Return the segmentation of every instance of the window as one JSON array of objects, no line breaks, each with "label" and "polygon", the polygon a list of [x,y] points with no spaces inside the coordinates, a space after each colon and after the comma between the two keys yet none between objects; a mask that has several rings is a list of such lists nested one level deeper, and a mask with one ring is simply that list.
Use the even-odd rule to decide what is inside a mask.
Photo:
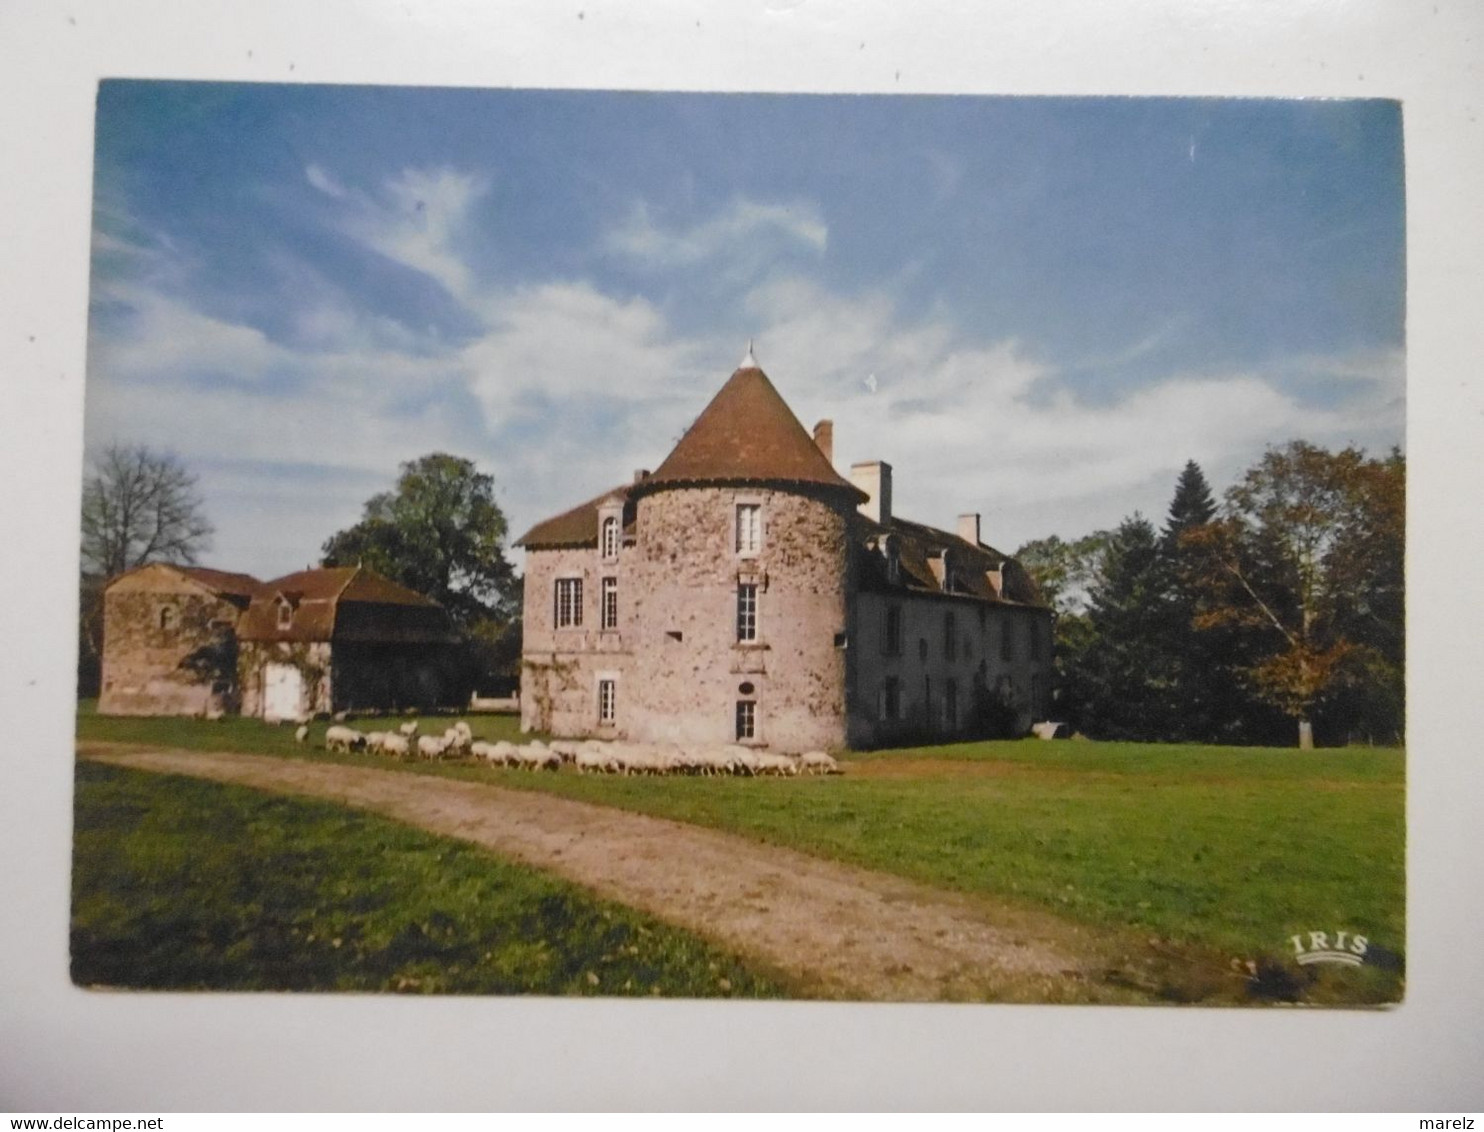
[{"label": "window", "polygon": [[897,656],[901,654],[903,641],[902,620],[902,608],[898,605],[890,605],[885,608],[883,639],[883,655]]},{"label": "window", "polygon": [[896,677],[888,677],[883,683],[880,708],[880,716],[882,720],[891,721],[899,719],[901,715],[901,691],[900,680]]},{"label": "window", "polygon": [[603,679],[598,681],[598,718],[600,723],[610,724],[616,721],[616,681],[612,679]]},{"label": "window", "polygon": [[951,729],[957,727],[958,719],[958,708],[957,685],[956,680],[950,679],[945,682],[943,705],[944,725]]},{"label": "window", "polygon": [[616,630],[618,626],[618,609],[617,578],[611,577],[603,577],[601,584],[600,628],[604,630]]},{"label": "window", "polygon": [[555,625],[557,629],[582,626],[582,578],[565,578],[556,580],[555,589]]},{"label": "window", "polygon": [[616,558],[619,553],[621,531],[618,519],[612,516],[603,519],[601,539],[601,557],[606,560]]},{"label": "window", "polygon": [[163,631],[168,631],[173,630],[176,626],[176,611],[174,607],[170,606],[164,606],[159,611],[159,628]]},{"label": "window", "polygon": [[737,505],[736,510],[735,539],[735,549],[738,554],[753,555],[759,553],[761,540],[761,505],[754,503]]},{"label": "window", "polygon": [[736,702],[735,733],[736,740],[748,740],[756,738],[756,702],[749,700],[740,700]]},{"label": "window", "polygon": [[1014,660],[1014,644],[1013,635],[1014,623],[1012,619],[1006,618],[1001,623],[1001,659],[1008,662]]},{"label": "window", "polygon": [[293,613],[292,605],[287,601],[280,601],[277,610],[277,627],[280,629],[286,629],[291,626]]},{"label": "window", "polygon": [[955,614],[949,611],[944,617],[944,655],[946,660],[952,661],[957,659],[958,646]]},{"label": "window", "polygon": [[1042,657],[1042,636],[1039,623],[1027,621],[1030,648],[1029,650],[1031,659],[1039,661]]},{"label": "window", "polygon": [[757,608],[758,587],[756,583],[742,583],[738,585],[737,598],[737,612],[736,625],[738,642],[753,642],[758,639]]},{"label": "window", "polygon": [[888,539],[886,543],[886,555],[887,577],[888,583],[892,585],[900,584],[901,579],[900,558],[897,545],[894,540]]}]

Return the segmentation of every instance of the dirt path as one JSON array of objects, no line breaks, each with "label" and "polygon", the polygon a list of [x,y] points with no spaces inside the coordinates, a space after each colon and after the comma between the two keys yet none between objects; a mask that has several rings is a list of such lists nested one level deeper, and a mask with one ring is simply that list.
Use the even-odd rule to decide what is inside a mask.
[{"label": "dirt path", "polygon": [[265,756],[81,743],[78,755],[131,769],[174,773],[336,801],[378,813],[438,834],[456,837],[562,876],[602,895],[718,941],[739,954],[754,956],[791,976],[810,996],[909,1001],[949,1000],[1086,1001],[1104,997],[1097,979],[1099,944],[1089,933],[1054,917],[1003,907],[721,832],[531,791],[346,765],[294,761]]}]

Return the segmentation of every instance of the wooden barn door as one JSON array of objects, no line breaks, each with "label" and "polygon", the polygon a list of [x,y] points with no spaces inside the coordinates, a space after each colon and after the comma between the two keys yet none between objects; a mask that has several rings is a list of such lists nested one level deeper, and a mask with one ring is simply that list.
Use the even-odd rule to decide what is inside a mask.
[{"label": "wooden barn door", "polygon": [[301,672],[295,665],[271,663],[264,668],[264,720],[273,721],[298,718],[302,710],[303,694],[303,681]]}]

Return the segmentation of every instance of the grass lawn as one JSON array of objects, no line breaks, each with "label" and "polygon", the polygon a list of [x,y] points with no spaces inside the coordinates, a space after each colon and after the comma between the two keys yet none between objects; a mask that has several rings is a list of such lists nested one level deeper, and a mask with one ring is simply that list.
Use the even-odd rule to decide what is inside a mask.
[{"label": "grass lawn", "polygon": [[332,804],[273,796],[244,788],[83,763],[77,767],[72,942],[72,976],[78,984],[157,989],[394,991],[432,993],[780,997],[784,987],[691,935],[457,841],[439,838],[381,818]]},{"label": "grass lawn", "polygon": [[[849,756],[843,777],[784,779],[621,778],[520,772],[479,766],[397,764],[372,756],[345,756],[343,761],[498,782],[711,826],[944,887],[1044,907],[1089,924],[1148,933],[1169,944],[1244,959],[1291,960],[1290,936],[1315,931],[1359,933],[1370,940],[1365,1000],[1398,998],[1404,937],[1404,752],[1395,749],[1291,750],[1028,740],[964,744]],[[112,720],[83,711],[79,736],[326,758],[323,750],[295,746],[290,730],[252,721]],[[508,736],[513,719],[474,717],[474,732],[489,739]],[[1353,973],[1342,968],[1325,974],[1342,981]]]}]

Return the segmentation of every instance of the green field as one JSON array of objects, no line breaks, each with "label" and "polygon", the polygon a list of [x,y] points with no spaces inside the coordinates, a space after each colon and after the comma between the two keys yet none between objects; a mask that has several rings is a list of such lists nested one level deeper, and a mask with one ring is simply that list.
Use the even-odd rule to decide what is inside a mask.
[{"label": "green field", "polygon": [[435,837],[385,819],[326,803],[273,796],[244,788],[81,763],[77,769],[71,972],[78,984],[157,989],[395,991],[421,993],[779,997],[784,987],[695,937],[454,840]]},{"label": "green field", "polygon": [[[613,778],[491,769],[482,766],[397,764],[372,756],[345,756],[343,761],[468,778],[545,791],[718,828],[943,887],[1040,908],[1095,927],[1156,937],[1159,945],[1245,960],[1286,960],[1294,933],[1343,930],[1368,936],[1377,965],[1368,968],[1356,998],[1373,1001],[1399,997],[1404,946],[1404,753],[1396,749],[1291,750],[1029,740],[878,752],[849,758],[841,777],[810,779]],[[290,731],[250,721],[110,720],[82,713],[79,737],[327,758],[322,749],[294,745]],[[476,735],[508,737],[513,720],[472,719]]]}]

